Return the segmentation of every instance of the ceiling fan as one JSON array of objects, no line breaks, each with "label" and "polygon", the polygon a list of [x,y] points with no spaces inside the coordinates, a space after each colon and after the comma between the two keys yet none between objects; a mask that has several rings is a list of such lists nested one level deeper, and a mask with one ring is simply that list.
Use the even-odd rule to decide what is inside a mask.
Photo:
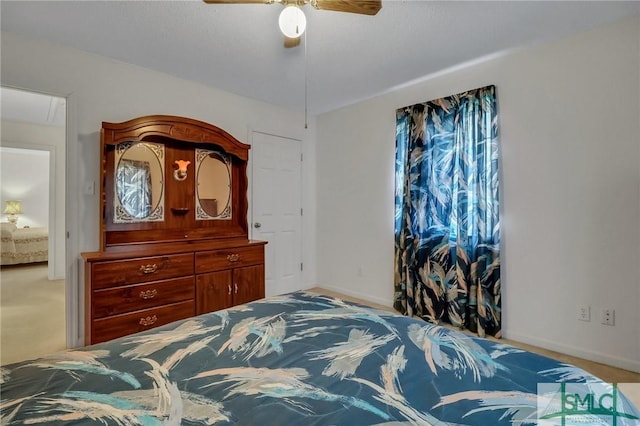
[{"label": "ceiling fan", "polygon": [[309,4],[316,9],[370,15],[376,15],[382,6],[382,0],[204,0],[205,3],[212,4],[268,4],[279,3],[285,6],[279,17],[279,25],[281,30],[285,37],[284,47],[292,47],[297,46],[300,42],[300,38],[306,27],[306,18],[300,7]]}]

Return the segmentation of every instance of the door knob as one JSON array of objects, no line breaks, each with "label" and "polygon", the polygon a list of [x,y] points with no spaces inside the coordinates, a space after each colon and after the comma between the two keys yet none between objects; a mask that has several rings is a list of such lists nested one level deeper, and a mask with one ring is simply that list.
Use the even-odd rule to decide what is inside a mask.
[{"label": "door knob", "polygon": [[261,223],[257,222],[255,223],[254,224],[254,228],[259,228],[261,227]]}]

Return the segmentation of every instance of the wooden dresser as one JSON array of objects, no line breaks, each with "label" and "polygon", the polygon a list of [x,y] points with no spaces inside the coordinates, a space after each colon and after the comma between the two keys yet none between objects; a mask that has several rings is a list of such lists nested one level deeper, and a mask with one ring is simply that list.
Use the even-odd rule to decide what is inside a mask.
[{"label": "wooden dresser", "polygon": [[[168,116],[148,116],[121,123],[102,123],[101,144],[103,154],[101,172],[101,250],[82,254],[85,264],[85,344],[93,344],[163,325],[170,322],[252,301],[264,297],[264,242],[247,240],[246,168],[249,146],[241,143],[217,127],[191,119]],[[190,163],[183,175],[179,169],[178,161]]]}]

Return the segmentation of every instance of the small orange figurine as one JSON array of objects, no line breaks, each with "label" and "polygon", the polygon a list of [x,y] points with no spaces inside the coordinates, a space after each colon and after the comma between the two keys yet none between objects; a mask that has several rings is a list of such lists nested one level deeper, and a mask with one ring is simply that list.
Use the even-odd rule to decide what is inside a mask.
[{"label": "small orange figurine", "polygon": [[174,179],[180,181],[182,181],[186,179],[187,175],[187,170],[188,164],[189,166],[191,162],[187,160],[177,160],[174,162],[178,169],[174,171]]}]

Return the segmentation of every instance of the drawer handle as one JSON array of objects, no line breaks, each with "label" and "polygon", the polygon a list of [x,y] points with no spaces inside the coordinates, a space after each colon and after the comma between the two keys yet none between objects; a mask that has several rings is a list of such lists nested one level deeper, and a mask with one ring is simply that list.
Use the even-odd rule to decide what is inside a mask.
[{"label": "drawer handle", "polygon": [[154,298],[158,293],[156,289],[152,289],[152,290],[141,291],[140,294],[140,298],[145,300]]},{"label": "drawer handle", "polygon": [[140,318],[139,323],[140,325],[145,326],[149,326],[154,324],[157,320],[158,319],[156,315],[152,315],[154,316],[148,316],[145,318]]},{"label": "drawer handle", "polygon": [[232,293],[232,289],[231,284],[228,284],[228,295],[231,295]]},{"label": "drawer handle", "polygon": [[158,268],[157,264],[153,264],[151,265],[141,265],[140,268],[140,272],[144,274],[149,274],[157,272]]},{"label": "drawer handle", "polygon": [[227,260],[230,262],[236,262],[240,260],[240,255],[238,254],[231,254],[227,256]]},{"label": "drawer handle", "polygon": [[236,295],[238,292],[238,287],[237,283],[234,283],[234,289],[236,291],[234,291]]}]

